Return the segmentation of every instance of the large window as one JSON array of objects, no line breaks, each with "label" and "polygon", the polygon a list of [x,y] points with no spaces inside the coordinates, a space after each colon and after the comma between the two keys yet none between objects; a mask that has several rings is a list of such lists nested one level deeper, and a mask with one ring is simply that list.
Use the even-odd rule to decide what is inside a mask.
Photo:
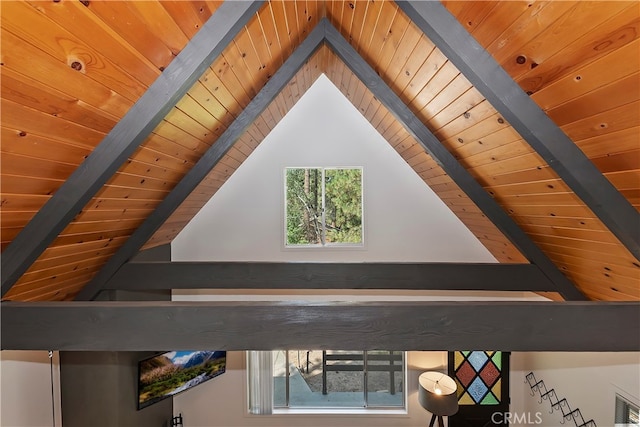
[{"label": "large window", "polygon": [[363,245],[363,213],[362,168],[285,168],[285,245],[291,247],[342,245]]},{"label": "large window", "polygon": [[275,409],[333,408],[386,409],[400,409],[405,407],[405,364],[403,351],[332,351],[310,350],[273,351],[273,400]]}]

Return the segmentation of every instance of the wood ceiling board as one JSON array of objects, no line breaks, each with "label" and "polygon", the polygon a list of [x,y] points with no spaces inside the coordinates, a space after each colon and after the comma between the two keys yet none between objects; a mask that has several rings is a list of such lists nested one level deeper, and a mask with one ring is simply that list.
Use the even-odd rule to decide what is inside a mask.
[{"label": "wood ceiling board", "polygon": [[486,136],[507,128],[514,135],[519,136],[513,129],[503,123],[498,122],[499,115],[486,99],[484,99],[473,107],[466,111],[467,114],[463,114],[449,123],[444,127],[434,130],[434,134],[441,140],[450,144],[454,141],[461,143],[471,140],[478,140]]},{"label": "wood ceiling board", "polygon": [[56,116],[67,121],[83,125],[96,131],[106,133],[110,131],[117,122],[118,118],[107,112],[81,102],[66,94],[7,68],[3,66],[1,83],[2,97],[7,100],[44,113]]},{"label": "wood ceiling board", "polygon": [[[634,150],[638,147],[638,129],[633,127],[608,134],[585,139],[575,142],[589,158],[602,157],[613,154],[621,153]],[[606,144],[611,140],[615,141],[615,144]]]},{"label": "wood ceiling board", "polygon": [[4,127],[21,130],[18,136],[23,137],[32,134],[49,139],[52,142],[57,142],[65,144],[80,145],[77,141],[82,141],[81,145],[89,148],[93,148],[104,138],[105,134],[86,127],[21,105],[2,98],[0,106],[2,110],[2,124]]},{"label": "wood ceiling board", "polygon": [[39,282],[29,287],[21,287],[20,282],[15,285],[17,288],[12,288],[8,294],[13,299],[30,302],[31,301],[44,301],[53,300],[60,301],[69,300],[69,296],[73,295],[96,273],[92,272],[86,272],[83,274],[70,277],[57,277],[55,283],[50,283],[46,281]]},{"label": "wood ceiling board", "polygon": [[37,265],[34,263],[35,268],[40,271],[62,265],[77,263],[82,262],[89,258],[88,253],[90,253],[90,257],[97,257],[111,255],[118,249],[115,245],[107,246],[103,245],[85,253],[80,251],[66,256],[50,257],[45,260],[38,260]]},{"label": "wood ceiling board", "polygon": [[[541,108],[546,111],[607,85],[614,81],[636,73],[639,67],[636,61],[629,61],[640,49],[640,38],[631,42],[607,55],[596,60],[583,67],[577,69],[569,75],[550,84],[543,89],[535,93],[531,96]],[[606,74],[606,80],[601,77]]]},{"label": "wood ceiling board", "polygon": [[[50,179],[51,178],[28,177],[4,174],[4,173],[0,175],[0,193],[5,194],[13,193],[18,194],[26,194],[43,195],[52,194],[61,184],[62,180]],[[0,222],[4,224],[6,218],[0,218]],[[25,221],[22,225],[23,227],[26,223]]]},{"label": "wood ceiling board", "polygon": [[367,5],[367,12],[361,25],[360,42],[355,45],[361,56],[370,60],[369,62],[378,62],[372,61],[375,57],[379,61],[379,50],[383,43],[383,41],[387,34],[391,20],[397,11],[397,6],[392,2],[372,2]]},{"label": "wood ceiling board", "polygon": [[42,207],[34,217],[3,253],[2,262],[2,296],[6,293],[10,288],[81,208],[147,136],[173,106],[193,84],[212,60],[217,56],[260,6],[260,3],[229,3],[221,7],[187,46],[180,53],[168,68],[166,74],[162,74],[128,113],[114,128],[73,175],[65,182],[47,205]]},{"label": "wood ceiling board", "polygon": [[640,34],[640,13],[634,2],[628,2],[629,7],[616,15],[606,14],[610,19],[564,48],[554,56],[548,59],[518,78],[518,83],[525,91],[535,93],[541,89],[566,76],[572,75],[574,70],[616,50],[638,38]]},{"label": "wood ceiling board", "polygon": [[101,109],[116,117],[122,117],[133,103],[86,75],[73,69],[65,63],[57,61],[48,54],[24,41],[10,32],[2,28],[0,32],[2,49],[3,67],[25,76],[30,79],[45,85],[83,102],[96,109]]},{"label": "wood ceiling board", "polygon": [[[135,50],[139,52],[159,70],[164,70],[170,63],[186,43],[186,36],[177,27],[174,22],[171,27],[164,29],[159,33],[154,32],[154,19],[163,18],[159,13],[162,8],[159,1],[150,1],[143,5],[137,5],[127,2],[93,2],[89,4],[88,9],[92,13],[121,38],[127,41]],[[122,20],[121,16],[127,16],[127,20]]]},{"label": "wood ceiling board", "polygon": [[[516,45],[511,56],[503,59],[495,58],[515,80],[522,74],[544,62],[565,47],[586,34],[592,33],[599,26],[611,16],[629,7],[629,2],[576,1],[567,3],[563,2],[550,2],[550,5],[556,6],[565,4],[574,6],[568,11],[560,10],[561,14],[558,19],[546,26],[543,31],[532,40]],[[519,63],[516,59],[520,55],[526,59],[523,63]],[[493,50],[489,47],[488,52],[494,54]],[[545,10],[551,8],[546,6]]]},{"label": "wood ceiling board", "polygon": [[471,116],[471,111],[477,106],[481,104],[485,101],[484,97],[478,92],[472,88],[470,88],[460,95],[457,99],[444,109],[431,118],[429,122],[431,127],[436,131],[441,130],[449,134],[456,132],[448,125],[460,118],[465,119],[467,115]]},{"label": "wood ceiling board", "polygon": [[[634,266],[624,266],[614,264],[600,260],[601,261],[596,261],[597,269],[592,269],[593,271],[597,271],[598,275],[593,275],[592,271],[590,274],[595,278],[602,276],[609,277],[624,277],[631,280],[636,280],[640,279],[640,267]],[[593,261],[562,253],[555,253],[549,252],[551,257],[560,265],[574,266],[580,268],[591,267]]]},{"label": "wood ceiling board", "polygon": [[[640,347],[640,311],[636,302],[607,303],[595,302],[375,302],[364,303],[338,302],[299,303],[263,302],[94,302],[32,303],[2,302],[2,349],[36,350],[51,349],[64,351],[81,350],[129,351],[136,350],[186,349],[209,346],[226,350],[265,350],[295,348],[344,348],[356,342],[361,349],[388,348],[394,350],[458,350],[462,348],[501,348],[507,351],[637,351]],[[379,321],[381,317],[386,320],[382,326]]]},{"label": "wood ceiling board", "polygon": [[[518,20],[520,16],[527,13],[533,5],[531,1],[525,1],[519,0],[517,1],[512,1],[501,4],[494,2],[494,6],[486,15],[485,19],[470,28],[472,35],[483,45],[489,45],[504,32],[507,27]],[[461,12],[455,11],[456,16],[465,10],[468,6],[463,4],[464,9]],[[461,21],[461,25],[465,25],[465,21]]]},{"label": "wood ceiling board", "polygon": [[211,8],[204,2],[167,1],[163,1],[159,3],[168,13],[172,17],[176,24],[189,39],[193,37],[200,27],[204,25],[220,4],[215,4],[211,3]]},{"label": "wood ceiling board", "polygon": [[3,5],[3,14],[2,27],[51,56],[53,60],[60,62],[75,69],[79,67],[78,71],[122,96],[133,103],[146,91],[147,86],[137,80],[135,76],[122,69],[118,63],[114,63],[95,50],[92,46],[65,29],[52,22],[48,17],[26,3],[13,1]]},{"label": "wood ceiling board", "polygon": [[579,120],[584,117],[587,117],[607,111],[620,105],[627,105],[639,99],[640,85],[640,71],[622,78],[606,86],[599,88],[580,97],[574,99],[556,107],[547,110],[548,116],[561,126]]},{"label": "wood ceiling board", "polygon": [[30,4],[49,19],[76,36],[81,40],[91,40],[91,46],[107,60],[118,65],[127,72],[148,87],[162,71],[148,60],[138,51],[129,44],[122,36],[117,33],[88,8],[79,2],[54,2],[32,1],[28,0]]},{"label": "wood ceiling board", "polygon": [[637,113],[640,108],[640,101],[635,101],[629,104],[617,107],[602,113],[587,117],[569,124],[562,127],[563,131],[570,137],[579,144],[581,140],[598,136],[605,135],[626,129],[635,128],[640,128],[640,117]]},{"label": "wood ceiling board", "polygon": [[434,42],[506,119],[556,171],[561,177],[612,231],[636,258],[640,258],[640,215],[628,202],[593,165],[573,143],[516,84],[493,59],[440,4],[431,2],[402,2],[398,5]]},{"label": "wood ceiling board", "polygon": [[[536,63],[542,63],[544,59],[534,55],[538,39],[547,39],[546,29],[556,28],[556,31],[549,30],[552,35],[562,29],[564,15],[571,14],[576,2],[555,2],[533,2],[526,12],[522,14],[512,23],[486,48],[492,55],[505,69],[510,68],[513,73],[530,67],[526,62],[522,64],[516,62],[516,58],[520,55],[524,56],[526,60]],[[554,46],[549,46],[547,50],[552,51],[558,48],[559,43],[554,43]],[[535,48],[526,48],[532,43]]]},{"label": "wood ceiling board", "polygon": [[106,253],[77,261],[66,264],[62,264],[51,266],[41,265],[46,268],[42,268],[37,271],[27,273],[21,277],[21,286],[26,287],[30,283],[49,278],[53,279],[68,272],[73,272],[80,271],[91,268],[95,266],[104,264],[111,255],[110,253]]},{"label": "wood ceiling board", "polygon": [[[496,2],[483,1],[463,2],[458,2],[457,0],[453,2],[442,2],[445,7],[452,13],[469,32],[473,34],[476,28],[484,22],[484,20],[497,13],[494,10],[498,3]],[[460,9],[456,10],[456,4]]]},{"label": "wood ceiling board", "polygon": [[[380,42],[380,50],[377,57],[375,68],[378,73],[382,75],[392,75],[391,81],[395,78],[400,71],[400,66],[406,62],[408,56],[413,49],[418,38],[411,39],[415,32],[410,35],[405,36],[410,25],[409,19],[403,13],[397,13],[397,5],[393,10],[393,19],[385,35],[379,34],[378,39]],[[381,17],[386,16],[383,10]]]}]

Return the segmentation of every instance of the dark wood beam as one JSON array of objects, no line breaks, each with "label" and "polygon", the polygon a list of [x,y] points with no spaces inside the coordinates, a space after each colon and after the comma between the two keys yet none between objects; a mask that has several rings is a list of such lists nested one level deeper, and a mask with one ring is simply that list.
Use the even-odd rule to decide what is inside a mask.
[{"label": "dark wood beam", "polygon": [[325,263],[225,262],[128,262],[104,285],[102,289],[139,290],[166,289],[194,289],[198,288],[221,289],[378,289],[434,290],[555,291],[555,286],[535,265],[529,264],[419,263]]},{"label": "dark wood beam", "polygon": [[155,232],[208,174],[251,124],[270,104],[320,46],[323,42],[324,36],[324,25],[318,25],[285,62],[233,122],[195,165],[136,230],[132,235],[84,289],[77,295],[76,300],[90,300],[98,293],[109,278],[127,261],[134,256]]},{"label": "dark wood beam", "polygon": [[77,350],[116,351],[213,349],[227,350],[320,349],[454,350],[487,348],[511,351],[640,351],[640,302],[367,302],[330,302],[312,303],[301,301],[261,302],[94,302],[2,302],[0,306],[2,341],[2,350]]},{"label": "dark wood beam", "polygon": [[520,251],[530,262],[538,266],[543,273],[555,284],[556,290],[567,300],[586,300],[585,296],[568,280],[539,248],[531,240],[528,236],[440,142],[433,134],[382,79],[374,70],[333,26],[328,26],[326,33],[327,43],[353,72],[386,107],[406,129],[425,149],[443,169],[496,226]]},{"label": "dark wood beam", "polygon": [[491,56],[448,11],[439,1],[397,1],[398,5],[491,104],[513,127],[585,203],[638,260],[640,257],[640,214],[631,204],[607,179],[575,144],[518,85]]},{"label": "dark wood beam", "polygon": [[222,4],[185,47],[88,157],[38,212],[2,253],[1,264],[1,296],[5,295],[12,286],[105,183],[135,151],[157,125],[183,96],[261,6],[262,1],[229,1]]}]

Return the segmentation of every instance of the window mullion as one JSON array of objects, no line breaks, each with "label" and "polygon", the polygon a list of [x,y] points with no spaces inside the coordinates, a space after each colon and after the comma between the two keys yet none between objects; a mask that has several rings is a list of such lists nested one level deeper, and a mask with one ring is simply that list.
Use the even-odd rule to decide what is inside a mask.
[{"label": "window mullion", "polygon": [[325,169],[321,167],[321,179],[322,183],[321,188],[322,212],[321,217],[321,223],[322,227],[321,238],[322,245],[326,245],[326,203],[325,199],[326,195],[325,188],[325,182],[326,178],[325,173]]},{"label": "window mullion", "polygon": [[368,353],[367,351],[363,351],[363,377],[364,385],[363,383],[364,401],[364,407],[367,408],[368,406]]},{"label": "window mullion", "polygon": [[289,365],[290,367],[289,356],[289,350],[284,350],[285,356],[285,407],[290,407],[290,370]]}]

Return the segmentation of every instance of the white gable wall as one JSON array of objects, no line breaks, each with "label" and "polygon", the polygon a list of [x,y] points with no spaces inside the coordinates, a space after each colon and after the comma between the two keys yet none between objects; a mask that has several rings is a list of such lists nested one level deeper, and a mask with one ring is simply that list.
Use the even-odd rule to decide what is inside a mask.
[{"label": "white gable wall", "polygon": [[[319,79],[176,238],[172,241],[172,257],[174,261],[277,261],[390,262],[497,262],[494,258],[368,122],[323,74]],[[288,167],[363,166],[365,249],[284,249],[284,168]]]}]

